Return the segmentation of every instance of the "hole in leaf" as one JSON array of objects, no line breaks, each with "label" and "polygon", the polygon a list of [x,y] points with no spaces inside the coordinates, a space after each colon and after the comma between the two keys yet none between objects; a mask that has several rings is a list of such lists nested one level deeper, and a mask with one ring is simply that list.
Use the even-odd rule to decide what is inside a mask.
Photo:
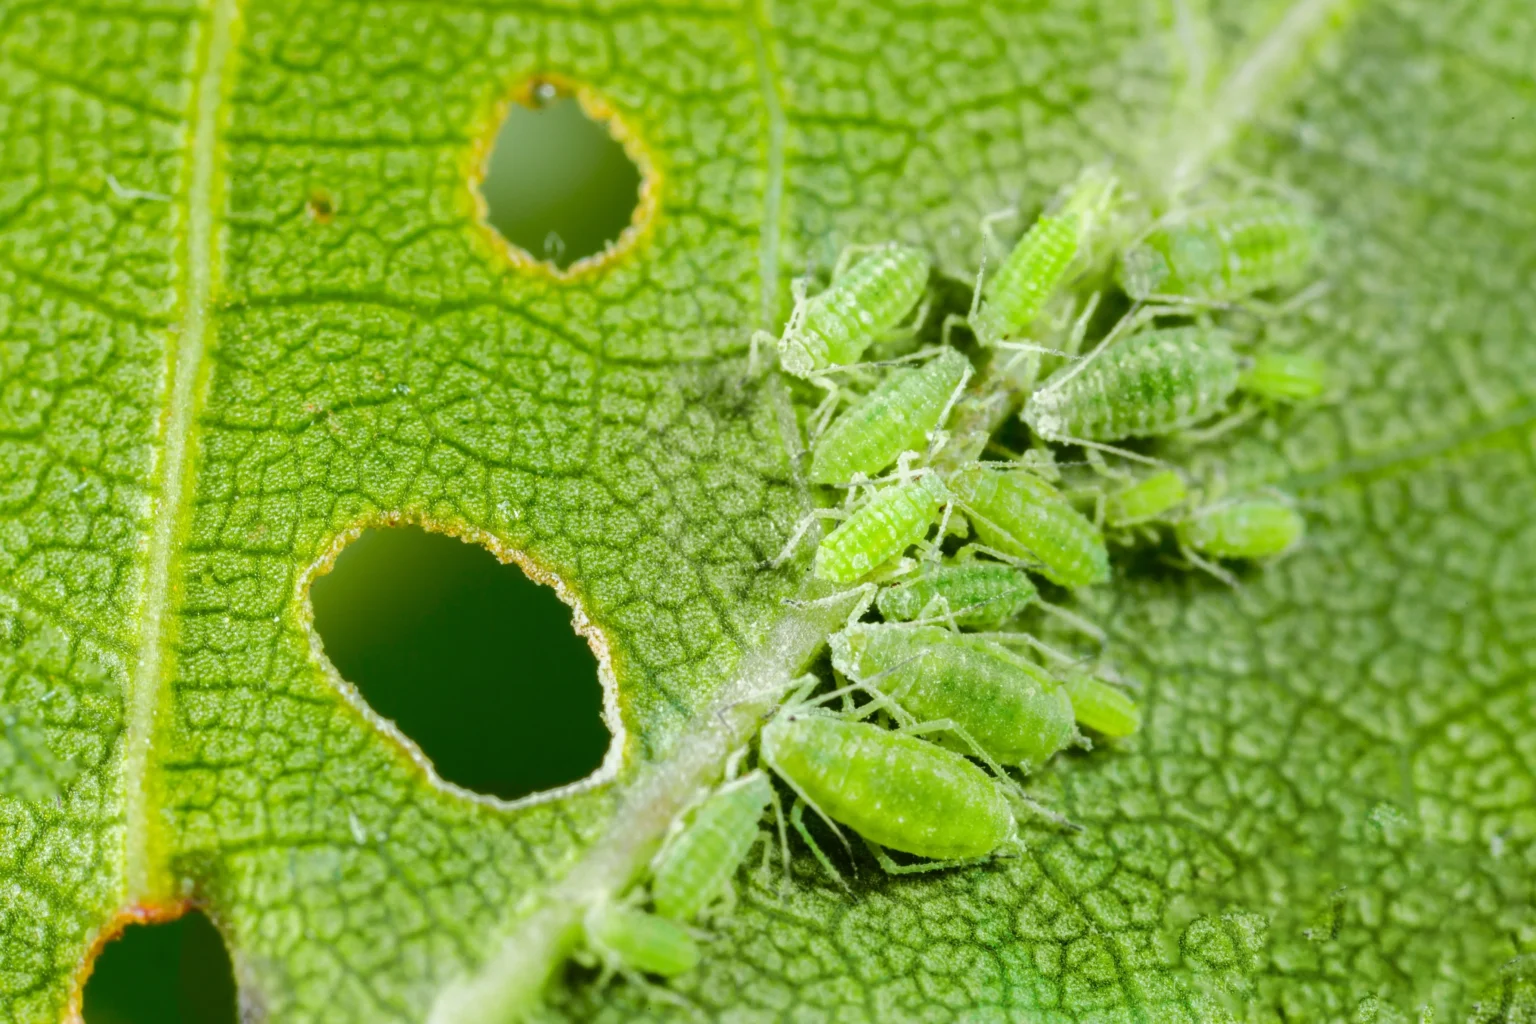
[{"label": "hole in leaf", "polygon": [[238,1019],[236,993],[230,959],[219,933],[206,916],[194,910],[165,923],[131,925],[101,950],[83,992],[83,1019],[86,1024],[234,1024]]},{"label": "hole in leaf", "polygon": [[330,573],[314,580],[311,590],[315,627],[331,662],[379,715],[392,720],[431,760],[440,777],[466,789],[508,800],[578,781],[599,768],[612,738],[602,719],[602,693],[591,648],[573,629],[571,609],[547,586],[532,581],[515,565],[503,564],[481,546],[413,527],[367,530],[340,553]]},{"label": "hole in leaf", "polygon": [[601,253],[631,224],[640,199],[641,172],[606,125],[593,120],[574,97],[560,95],[552,84],[535,84],[523,102],[513,103],[496,137],[482,189],[490,224],[510,243],[563,270],[576,261]]}]

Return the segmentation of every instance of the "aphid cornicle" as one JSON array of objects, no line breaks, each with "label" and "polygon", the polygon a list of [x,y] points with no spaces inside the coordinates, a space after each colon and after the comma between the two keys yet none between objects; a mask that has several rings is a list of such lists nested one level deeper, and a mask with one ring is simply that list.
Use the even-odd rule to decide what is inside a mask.
[{"label": "aphid cornicle", "polygon": [[1305,528],[1303,517],[1288,503],[1279,499],[1249,498],[1223,501],[1197,511],[1177,524],[1176,535],[1182,548],[1215,558],[1257,560],[1282,556],[1301,542]]},{"label": "aphid cornicle", "polygon": [[759,748],[763,761],[816,810],[881,846],[924,857],[945,860],[986,856],[1017,836],[1013,812],[998,782],[962,756],[921,739],[866,722],[845,720],[829,714],[782,712],[761,729]]},{"label": "aphid cornicle", "polygon": [[971,753],[967,740],[999,763],[1027,768],[1040,766],[1075,737],[1073,705],[1059,681],[1043,668],[993,642],[940,627],[897,624],[853,624],[830,639],[834,667],[850,679],[864,682],[880,676],[879,689],[916,719],[952,722],[965,735],[939,735],[938,742],[959,752]]},{"label": "aphid cornicle", "polygon": [[1090,362],[1061,370],[1031,395],[1021,416],[1038,438],[1061,443],[1080,441],[1101,442],[1174,433],[1220,414],[1239,383],[1241,367],[1230,332],[1196,326],[1144,330],[1101,352]]},{"label": "aphid cornicle", "polygon": [[1237,300],[1267,289],[1292,285],[1301,279],[1316,255],[1319,234],[1317,224],[1295,204],[1261,198],[1201,207],[1163,219],[1123,255],[1119,280],[1127,294],[1138,301],[1167,296],[1222,303]]},{"label": "aphid cornicle", "polygon": [[1120,690],[1091,676],[1078,673],[1068,676],[1064,684],[1078,722],[1106,736],[1120,738],[1133,734],[1140,727],[1140,712],[1134,701]]},{"label": "aphid cornicle", "polygon": [[1105,500],[1105,521],[1112,527],[1120,528],[1140,525],[1162,519],[1189,499],[1189,491],[1182,477],[1175,470],[1164,470],[1147,476],[1117,491],[1110,493]]},{"label": "aphid cornicle", "polygon": [[856,363],[876,336],[891,331],[913,311],[925,291],[931,267],[929,257],[919,249],[892,244],[875,248],[843,273],[836,273],[827,288],[819,293],[799,300],[777,345],[783,370],[804,379],[832,366]]},{"label": "aphid cornicle", "polygon": [[773,797],[771,782],[762,771],[754,771],[721,786],[697,808],[688,824],[665,846],[653,869],[651,892],[658,914],[680,921],[691,920],[712,903],[728,894],[731,880],[761,833],[758,824]]},{"label": "aphid cornicle", "polygon": [[1020,335],[1032,324],[1054,295],[1083,250],[1092,231],[1107,210],[1116,182],[1106,170],[1096,167],[1082,173],[1057,212],[1041,216],[1023,235],[982,290],[980,309],[968,320],[980,343],[989,346]]},{"label": "aphid cornicle", "polygon": [[829,485],[849,482],[859,472],[871,477],[892,464],[903,451],[922,449],[972,368],[966,358],[957,351],[948,348],[920,367],[898,370],[839,417],[815,441],[808,477],[812,483]]},{"label": "aphid cornicle", "polygon": [[1025,572],[1008,564],[973,560],[951,561],[929,569],[917,578],[881,589],[876,604],[881,614],[888,620],[908,621],[919,617],[952,615],[957,625],[982,629],[994,627],[1015,617],[1038,598],[1038,590]]},{"label": "aphid cornicle", "polygon": [[1105,582],[1109,577],[1108,553],[1101,532],[1052,486],[1027,471],[998,470],[976,465],[956,471],[949,479],[949,489],[982,542],[1006,556],[1026,561],[1051,581],[1070,588]]},{"label": "aphid cornicle", "polygon": [[586,944],[608,970],[626,971],[674,977],[693,969],[701,958],[697,943],[687,931],[674,922],[631,907],[601,903],[589,909],[583,921]]},{"label": "aphid cornicle", "polygon": [[880,489],[820,542],[815,556],[813,572],[818,579],[839,583],[852,583],[903,552],[923,538],[950,496],[937,474],[926,473],[916,479],[903,481]]}]

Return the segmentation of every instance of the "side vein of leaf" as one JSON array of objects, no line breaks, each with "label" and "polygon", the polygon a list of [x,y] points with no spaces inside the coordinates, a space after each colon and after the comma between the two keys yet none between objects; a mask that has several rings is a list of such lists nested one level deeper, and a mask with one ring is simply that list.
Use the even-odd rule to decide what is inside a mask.
[{"label": "side vein of leaf", "polygon": [[161,848],[156,827],[152,751],[169,672],[169,621],[176,596],[175,560],[188,515],[193,481],[189,458],[202,388],[207,376],[204,358],[211,342],[213,294],[218,281],[222,151],[219,133],[238,26],[238,0],[212,0],[199,44],[188,147],[189,165],[179,203],[184,210],[185,226],[179,261],[182,315],[170,356],[172,381],[164,410],[159,489],[149,539],[138,651],[131,679],[123,770],[126,821],[125,880],[129,903],[147,902],[160,895],[164,880],[157,877]]}]

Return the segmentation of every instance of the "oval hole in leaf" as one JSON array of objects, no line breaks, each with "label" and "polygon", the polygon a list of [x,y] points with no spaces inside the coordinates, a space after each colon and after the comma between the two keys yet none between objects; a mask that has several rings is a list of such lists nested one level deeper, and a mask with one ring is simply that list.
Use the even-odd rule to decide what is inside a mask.
[{"label": "oval hole in leaf", "polygon": [[204,914],[194,911],[162,923],[131,925],[101,950],[83,992],[83,1018],[86,1024],[234,1024],[238,1019],[235,988],[230,959],[219,932]]},{"label": "oval hole in leaf", "polygon": [[490,224],[511,244],[563,270],[575,262],[601,253],[617,240],[634,219],[640,200],[641,171],[606,125],[592,119],[575,98],[562,95],[549,83],[536,83],[512,106],[494,141],[482,190]]},{"label": "oval hole in leaf", "polygon": [[393,721],[430,758],[440,778],[468,790],[508,800],[578,781],[599,769],[612,738],[602,719],[603,697],[591,648],[573,629],[571,609],[551,589],[528,578],[516,565],[503,564],[481,546],[414,527],[367,530],[340,553],[330,573],[314,580],[311,589],[315,627],[331,662],[378,714]]}]

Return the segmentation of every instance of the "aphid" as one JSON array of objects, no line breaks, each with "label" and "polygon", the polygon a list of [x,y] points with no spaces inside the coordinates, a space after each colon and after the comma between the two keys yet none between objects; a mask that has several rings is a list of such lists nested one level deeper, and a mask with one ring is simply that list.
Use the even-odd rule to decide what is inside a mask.
[{"label": "aphid", "polygon": [[826,485],[846,483],[860,472],[869,477],[890,466],[903,451],[922,450],[956,398],[972,369],[968,360],[954,349],[946,349],[921,367],[898,370],[834,421],[815,442],[808,476],[811,482]]},{"label": "aphid", "polygon": [[691,920],[711,904],[722,898],[729,900],[733,893],[729,883],[761,833],[757,825],[774,796],[771,782],[762,771],[753,771],[718,788],[696,809],[690,822],[665,846],[654,865],[651,892],[658,914],[680,921]]},{"label": "aphid", "polygon": [[1264,290],[1292,285],[1304,276],[1318,249],[1319,233],[1316,223],[1298,206],[1278,200],[1261,198],[1203,207],[1163,219],[1121,257],[1120,284],[1132,299],[1185,298],[1211,302],[1231,302]]},{"label": "aphid", "polygon": [[1327,365],[1314,357],[1289,352],[1263,352],[1254,357],[1251,363],[1240,375],[1238,385],[1240,389],[1264,399],[1286,402],[1303,402],[1319,398],[1328,387],[1329,378]]},{"label": "aphid", "polygon": [[1104,505],[1105,522],[1113,528],[1133,527],[1162,519],[1189,499],[1189,492],[1183,478],[1175,470],[1163,470],[1149,475],[1107,496]]},{"label": "aphid", "polygon": [[916,719],[952,723],[954,730],[938,739],[942,745],[966,754],[978,749],[999,763],[1027,768],[1040,765],[1071,742],[1075,735],[1073,705],[1059,681],[1043,668],[989,640],[939,627],[896,624],[853,624],[830,639],[834,667],[852,680],[868,682],[880,676],[879,689]]},{"label": "aphid", "polygon": [[[783,710],[760,731],[760,758],[823,817],[847,825],[874,844],[939,861],[983,857],[1016,838],[1016,824],[1001,784],[961,755],[913,736],[866,722],[847,720],[823,712]],[[882,865],[893,871],[929,869],[927,864],[901,870],[884,859]],[[817,849],[797,820],[803,836]]]},{"label": "aphid", "polygon": [[980,293],[980,309],[967,319],[981,344],[991,346],[1020,335],[1034,322],[1075,264],[1095,226],[1108,207],[1115,188],[1115,178],[1099,167],[1087,169],[1073,186],[1059,211],[1043,216],[1025,232]]},{"label": "aphid", "polygon": [[1118,738],[1128,736],[1140,727],[1140,712],[1134,701],[1120,690],[1092,676],[1079,673],[1068,676],[1064,685],[1078,722],[1106,736]]},{"label": "aphid", "polygon": [[1038,598],[1038,589],[1025,572],[1010,565],[971,559],[945,563],[929,569],[917,578],[882,589],[876,603],[881,614],[888,620],[906,621],[927,616],[952,616],[955,625],[973,628],[992,628],[1015,617]]},{"label": "aphid", "polygon": [[948,485],[982,543],[1008,557],[1023,560],[1053,582],[1072,588],[1108,581],[1109,560],[1102,533],[1052,486],[1027,471],[993,469],[977,464],[955,472]]},{"label": "aphid", "polygon": [[781,365],[786,372],[807,379],[832,366],[856,363],[875,337],[889,332],[910,314],[924,294],[931,268],[929,257],[919,249],[892,244],[875,247],[846,271],[843,261],[856,250],[850,250],[838,263],[828,288],[811,297],[800,295],[778,344]]},{"label": "aphid", "polygon": [[697,966],[701,958],[698,945],[689,933],[677,923],[632,907],[604,903],[596,904],[587,911],[583,919],[584,935],[588,949],[595,954],[607,972],[654,974],[669,978],[683,974]]},{"label": "aphid", "polygon": [[851,583],[904,552],[907,548],[923,539],[941,509],[950,499],[944,484],[936,474],[926,473],[916,479],[903,481],[880,489],[821,541],[815,556],[813,573],[819,579],[840,583]]},{"label": "aphid", "polygon": [[1278,557],[1293,549],[1303,538],[1305,527],[1303,518],[1287,501],[1270,498],[1230,499],[1201,509],[1176,524],[1176,536],[1187,558],[1193,551],[1216,558],[1256,560]]},{"label": "aphid", "polygon": [[1141,331],[1085,361],[1056,374],[1031,396],[1021,417],[1038,437],[1057,443],[1098,442],[1168,434],[1199,423],[1222,411],[1240,381],[1240,362],[1228,332],[1196,326]]}]

